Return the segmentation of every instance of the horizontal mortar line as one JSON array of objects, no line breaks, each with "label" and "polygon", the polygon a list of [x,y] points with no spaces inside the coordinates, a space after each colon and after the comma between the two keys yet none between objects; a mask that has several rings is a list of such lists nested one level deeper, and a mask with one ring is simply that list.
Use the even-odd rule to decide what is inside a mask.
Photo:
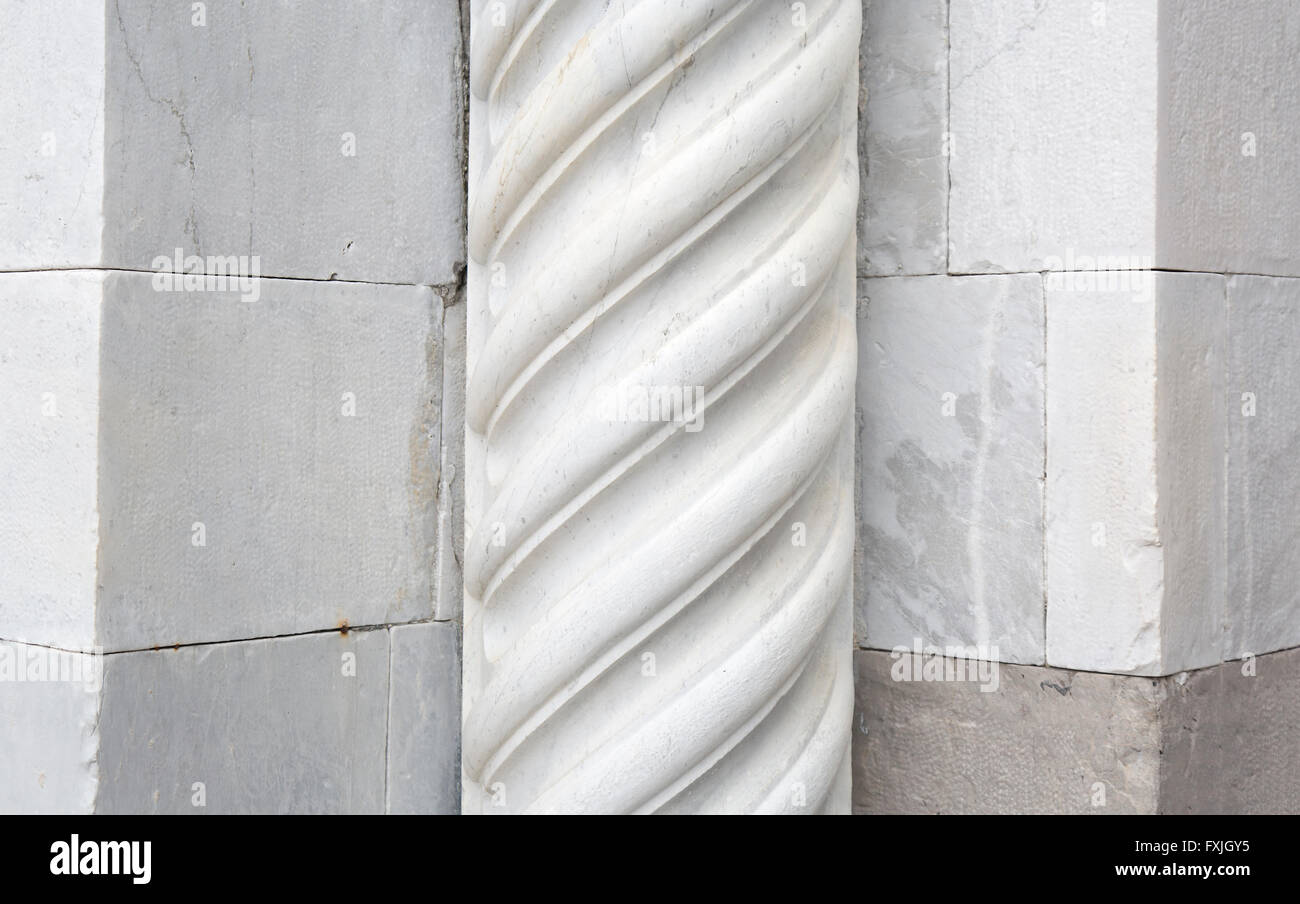
[{"label": "horizontal mortar line", "polygon": [[[459,280],[443,283],[401,283],[372,280],[340,279],[262,274],[253,277],[249,274],[231,273],[220,274],[203,271],[188,271],[179,275],[197,276],[218,278],[223,276],[229,279],[250,278],[331,284],[428,288],[434,290],[456,290],[460,284]],[[67,266],[24,269],[0,269],[0,275],[54,272],[115,272],[153,275],[164,272],[175,276],[175,271],[122,267],[82,266]]]},{"label": "horizontal mortar line", "polygon": [[858,272],[856,280],[924,278],[937,276],[957,278],[1026,275],[1039,275],[1077,273],[1183,273],[1191,275],[1208,275],[1228,277],[1237,276],[1247,276],[1278,279],[1300,279],[1300,275],[1287,275],[1249,271],[1216,271],[1159,267],[1143,268],[1101,269],[1052,269],[1017,271],[974,271],[891,274],[871,274]]},{"label": "horizontal mortar line", "polygon": [[[218,640],[159,644],[146,647],[104,651],[99,655],[110,656],[125,654],[174,651],[185,648],[236,644],[256,641],[335,634],[365,633],[409,626],[432,624],[459,625],[459,620],[455,618],[431,618],[404,622],[349,625],[346,629],[335,627],[279,634],[261,635]],[[96,655],[93,650],[67,648],[50,644],[0,637],[0,644],[10,644],[41,648],[71,654]]]},{"label": "horizontal mortar line", "polygon": [[[1058,665],[1025,663],[1002,660],[991,660],[999,665],[1025,668],[1030,668],[1109,676],[1150,680],[1154,681],[1174,678],[1182,674],[1189,674],[1219,668],[1229,664],[1242,662],[1242,659],[1226,659],[1217,663],[1172,671],[1167,673],[1147,674],[1128,672],[1118,672]],[[1253,654],[1256,661],[1269,656],[1300,650],[1300,645],[1297,645]],[[890,654],[894,653],[894,648],[887,649],[855,645],[854,652],[874,652]],[[936,644],[932,646],[942,659],[955,659],[963,657],[950,657],[944,652],[950,644],[945,644],[941,647]],[[978,645],[965,645],[953,642],[952,647],[967,648]],[[910,647],[906,650],[909,655],[915,652],[914,648]],[[922,655],[926,655],[923,648]]]},{"label": "horizontal mortar line", "polygon": [[[1164,267],[1153,267],[1150,272],[1184,273],[1198,275],[1212,275],[1228,277],[1237,276],[1250,276],[1277,279],[1300,279],[1300,275],[1287,275],[1249,271],[1213,271]],[[1106,272],[1125,272],[1123,271],[1102,271]],[[1049,272],[1064,272],[1062,271],[1045,271]]]}]

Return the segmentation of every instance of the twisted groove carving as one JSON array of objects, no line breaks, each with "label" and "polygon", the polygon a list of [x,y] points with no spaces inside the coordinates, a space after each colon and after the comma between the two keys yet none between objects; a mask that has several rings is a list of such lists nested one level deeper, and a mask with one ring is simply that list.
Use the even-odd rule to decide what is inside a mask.
[{"label": "twisted groove carving", "polygon": [[[472,21],[470,222],[464,761],[467,810],[490,812],[821,812],[847,809],[847,758],[851,709],[852,413],[856,363],[853,250],[857,188],[855,100],[860,7],[856,0],[812,0],[800,22],[788,4],[754,0],[726,3],[523,0],[512,4],[478,3]],[[632,397],[649,387],[702,387],[703,407],[672,420],[607,416],[607,399]]]}]

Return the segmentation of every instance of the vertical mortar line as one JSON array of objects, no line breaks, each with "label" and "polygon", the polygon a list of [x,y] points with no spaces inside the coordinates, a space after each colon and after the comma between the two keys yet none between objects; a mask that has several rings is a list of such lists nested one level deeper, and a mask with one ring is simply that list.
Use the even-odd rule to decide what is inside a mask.
[{"label": "vertical mortar line", "polygon": [[458,0],[457,9],[460,40],[458,55],[459,77],[460,130],[459,143],[462,194],[460,201],[462,229],[461,241],[464,258],[457,282],[457,289],[464,289],[467,282],[468,258],[468,171],[469,149],[469,116],[470,104],[469,81],[470,68],[469,63],[471,51],[469,0]]},{"label": "vertical mortar line", "polygon": [[[469,346],[468,239],[468,171],[469,154],[470,87],[471,22],[469,0],[459,0],[458,9],[461,38],[460,71],[461,129],[460,139],[462,192],[461,203],[465,259],[456,290],[460,303],[465,304],[465,333],[459,352],[467,357]],[[455,757],[456,815],[462,814],[464,807],[463,729],[464,715],[464,623],[465,603],[463,566],[466,551],[462,548],[456,557],[457,529],[452,527],[453,558],[457,561],[458,586],[455,590],[461,595],[455,620],[456,650],[457,655],[454,672],[457,707],[455,726]],[[462,386],[459,396],[462,422],[459,430],[454,433],[461,448],[460,466],[452,481],[460,481],[462,502],[460,536],[463,542],[466,532],[464,523],[465,481],[468,468],[468,456],[465,450],[467,433],[464,423],[464,412],[468,386]],[[464,382],[468,383],[468,367],[466,362]],[[455,486],[450,488],[455,499]],[[455,518],[454,504],[451,512]]]},{"label": "vertical mortar line", "polygon": [[387,684],[385,696],[385,735],[383,780],[384,796],[384,815],[390,815],[391,809],[389,779],[391,732],[391,717],[393,693],[392,655],[393,641],[392,626],[385,626],[387,654]]},{"label": "vertical mortar line", "polygon": [[1228,622],[1228,610],[1229,574],[1228,553],[1231,516],[1229,507],[1230,495],[1230,436],[1231,422],[1229,412],[1231,408],[1232,310],[1228,286],[1229,274],[1224,272],[1223,279],[1224,328],[1223,365],[1224,407],[1221,413],[1224,427],[1223,442],[1223,457],[1222,522],[1219,540],[1221,545],[1218,555],[1222,556],[1223,570],[1221,577],[1223,586],[1220,604],[1220,661],[1227,661],[1232,652],[1227,648],[1231,639]]},{"label": "vertical mortar line", "polygon": [[951,164],[954,148],[954,137],[951,130],[951,9],[951,0],[947,0],[945,7],[945,115],[944,132],[947,137],[947,151],[945,169],[947,183],[945,187],[945,273],[951,275]]},{"label": "vertical mortar line", "polygon": [[1043,322],[1042,347],[1043,372],[1042,376],[1043,480],[1040,501],[1042,529],[1041,537],[1042,587],[1042,661],[1045,668],[1049,665],[1047,656],[1048,640],[1048,614],[1049,594],[1048,581],[1047,506],[1048,484],[1048,341],[1047,337],[1048,325],[1048,311],[1046,297],[1046,273],[1040,273],[1040,294]]}]

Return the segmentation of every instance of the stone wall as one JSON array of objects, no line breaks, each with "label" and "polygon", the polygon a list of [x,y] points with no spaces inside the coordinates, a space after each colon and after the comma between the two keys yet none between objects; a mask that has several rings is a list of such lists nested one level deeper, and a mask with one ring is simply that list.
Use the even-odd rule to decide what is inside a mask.
[{"label": "stone wall", "polygon": [[[159,0],[0,0],[0,98],[7,139],[0,143],[0,696],[0,812],[458,812],[460,805],[460,637],[463,531],[468,2],[168,3]],[[857,496],[853,798],[855,812],[1250,812],[1300,809],[1297,750],[1300,555],[1296,551],[1300,404],[1293,389],[1300,336],[1299,175],[1294,156],[1300,120],[1300,11],[1280,0],[1237,3],[1067,0],[863,0],[859,113]],[[204,281],[160,277],[176,258]],[[217,280],[255,267],[259,282]]]},{"label": "stone wall", "polygon": [[[0,384],[0,575],[0,668],[12,666],[0,689],[0,729],[5,751],[0,810],[57,812],[454,811],[459,810],[459,510],[455,503],[463,385],[464,57],[460,9],[455,3],[282,3],[4,0],[0,7],[0,72],[7,137],[0,149],[4,228],[0,230]],[[61,650],[87,653],[85,680],[29,680]],[[184,270],[261,276],[246,286],[199,279],[173,286],[156,273],[179,255]]]},{"label": "stone wall", "polygon": [[[1291,650],[1300,639],[1300,561],[1294,552],[1300,468],[1291,460],[1300,426],[1292,378],[1299,299],[1296,141],[1300,96],[1289,88],[1300,74],[1300,12],[1286,3],[1063,2],[866,0],[862,54],[861,148],[864,172],[859,251],[859,412],[858,723],[854,805],[859,812],[1016,810],[1117,812],[1300,809],[1300,770],[1284,725],[1299,713]],[[1005,662],[996,694],[959,682],[895,680],[896,649],[919,646]]]}]

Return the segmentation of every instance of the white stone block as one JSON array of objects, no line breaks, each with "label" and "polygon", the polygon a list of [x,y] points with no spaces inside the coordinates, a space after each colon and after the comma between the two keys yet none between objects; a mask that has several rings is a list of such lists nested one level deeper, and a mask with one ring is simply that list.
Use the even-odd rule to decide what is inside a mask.
[{"label": "white stone block", "polygon": [[950,273],[1045,270],[1050,258],[1080,255],[1149,259],[1155,254],[1157,166],[1157,4],[1151,0],[1127,3],[1047,2],[1040,0],[952,0],[950,14],[951,193],[949,211]]},{"label": "white stone block", "polygon": [[1300,487],[1300,470],[1297,466],[1300,432],[1300,280],[1235,275],[1228,280],[1230,358],[1226,401],[1228,444],[1227,510],[1228,618],[1230,630],[1224,654],[1227,659],[1300,645]]},{"label": "white stone block", "polygon": [[1196,0],[1160,3],[1161,115],[1159,225],[1159,265],[1171,269],[1300,275],[1300,169],[1296,162],[1300,143],[1300,63],[1300,5],[1274,0],[1241,0],[1231,3]]},{"label": "white stone block", "polygon": [[0,814],[83,814],[91,811],[98,781],[98,724],[102,671],[102,657],[0,640],[0,749],[3,753],[0,775]]},{"label": "white stone block", "polygon": [[1041,664],[1044,655],[1042,530],[1044,328],[1041,280],[1035,275],[977,277],[912,277],[863,280],[860,285],[858,388],[861,576],[857,628],[859,644],[878,649],[921,644],[996,646],[998,659]]},{"label": "white stone block", "polygon": [[0,637],[88,650],[95,642],[96,557],[100,538],[97,496],[100,414],[100,354],[101,302],[106,274],[84,271],[0,274],[0,456],[0,576]]},{"label": "white stone block", "polygon": [[105,69],[105,4],[70,0],[1,0],[0,5],[0,83],[6,87],[0,95],[0,122],[4,126],[0,145],[0,270],[93,266],[100,260],[104,197]]},{"label": "white stone block", "polygon": [[389,673],[388,631],[378,630],[322,634],[109,655],[106,659],[103,699],[99,722],[99,785],[95,808],[98,813],[191,814],[286,813],[383,813],[384,805],[386,725]]},{"label": "white stone block", "polygon": [[1112,273],[1062,273],[1047,278],[1047,661],[1052,666],[1098,671],[1162,674],[1218,663],[1222,637],[1224,565],[1223,539],[1224,375],[1226,364],[1226,316],[1223,278],[1212,274]]},{"label": "white stone block", "polygon": [[875,276],[940,273],[946,270],[947,242],[948,159],[946,155],[948,58],[946,0],[867,0],[863,4],[864,29],[860,63],[863,95],[859,105],[859,159],[862,170],[857,253],[859,275]]}]

